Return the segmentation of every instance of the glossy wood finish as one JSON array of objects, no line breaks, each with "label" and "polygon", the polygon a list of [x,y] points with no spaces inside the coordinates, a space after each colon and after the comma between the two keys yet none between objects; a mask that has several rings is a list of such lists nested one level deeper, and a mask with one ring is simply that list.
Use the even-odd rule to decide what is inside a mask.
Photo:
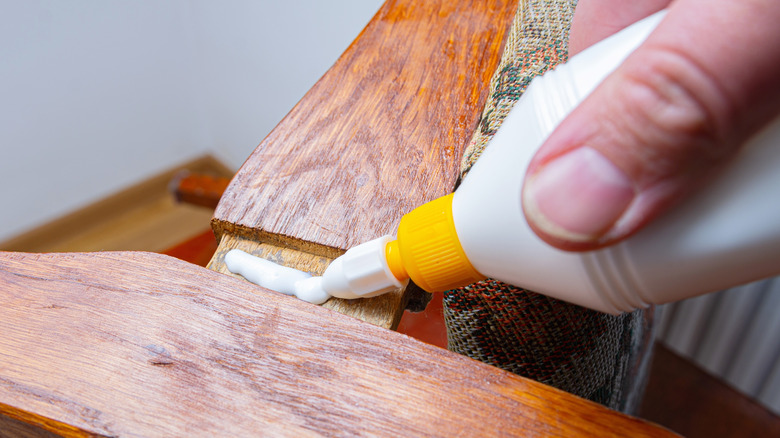
[{"label": "glossy wood finish", "polygon": [[[477,125],[488,90],[487,84],[498,63],[505,38],[516,8],[516,0],[493,0],[478,2],[463,0],[410,0],[388,1],[336,63],[256,149],[232,181],[215,212],[213,227],[218,236],[228,235],[209,266],[220,272],[226,272],[221,257],[238,242],[238,247],[250,253],[268,254],[269,246],[294,249],[283,260],[291,265],[315,265],[325,258],[327,263],[350,247],[385,234],[393,234],[401,216],[417,206],[453,191],[462,151]],[[403,312],[404,294],[400,291],[376,299],[351,301],[332,299],[325,305],[360,318],[370,313],[373,324],[394,328]]]},{"label": "glossy wood finish", "polygon": [[216,208],[223,193],[229,184],[230,178],[206,174],[186,172],[178,175],[171,183],[171,188],[175,197],[178,202],[184,202],[202,206],[212,209]]},{"label": "glossy wood finish", "polygon": [[215,213],[214,230],[253,237],[270,234],[341,251],[368,240],[393,232],[401,215],[430,200],[453,191],[462,151],[477,125],[488,90],[486,86],[500,58],[504,40],[516,8],[516,0],[492,0],[477,2],[466,0],[388,1],[343,55],[256,149],[230,184]]},{"label": "glossy wood finish", "polygon": [[517,435],[573,436],[668,436],[668,432],[654,425],[621,414],[557,390],[361,321],[165,256],[146,253],[105,253],[47,254],[0,253],[0,334],[0,414],[21,423],[68,436],[95,434],[109,436],[309,436],[313,435],[452,436],[464,433],[474,436]]}]

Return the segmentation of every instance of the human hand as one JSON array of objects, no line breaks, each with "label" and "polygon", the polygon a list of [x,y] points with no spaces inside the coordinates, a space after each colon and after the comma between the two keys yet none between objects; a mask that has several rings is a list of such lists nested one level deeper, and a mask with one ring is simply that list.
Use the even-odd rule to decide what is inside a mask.
[{"label": "human hand", "polygon": [[620,0],[579,0],[571,30],[570,49],[571,55],[640,19],[668,5],[669,12],[657,28],[640,47],[557,127],[530,163],[523,192],[523,207],[530,226],[546,242],[565,250],[589,250],[613,244],[631,235],[701,186],[735,155],[740,145],[780,112],[780,3],[775,0],[655,0],[640,2],[627,2]]}]

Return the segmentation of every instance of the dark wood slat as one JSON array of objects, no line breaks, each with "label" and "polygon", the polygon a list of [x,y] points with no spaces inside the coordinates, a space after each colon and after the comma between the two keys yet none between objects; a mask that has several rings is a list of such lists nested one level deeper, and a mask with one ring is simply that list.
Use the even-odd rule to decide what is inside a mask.
[{"label": "dark wood slat", "polygon": [[85,254],[44,254],[0,253],[0,414],[33,426],[69,436],[92,434],[112,436],[247,436],[359,435],[454,436],[465,432],[473,436],[519,435],[572,436],[655,436],[668,434],[664,429],[492,367],[334,312],[162,255],[108,252]]},{"label": "dark wood slat", "polygon": [[213,233],[209,228],[203,232],[160,253],[200,266],[206,267],[217,248],[217,243]]},{"label": "dark wood slat", "polygon": [[651,372],[641,409],[641,416],[664,425],[690,438],[707,437],[738,438],[780,436],[780,418],[756,402],[672,351],[662,344],[656,344]]}]

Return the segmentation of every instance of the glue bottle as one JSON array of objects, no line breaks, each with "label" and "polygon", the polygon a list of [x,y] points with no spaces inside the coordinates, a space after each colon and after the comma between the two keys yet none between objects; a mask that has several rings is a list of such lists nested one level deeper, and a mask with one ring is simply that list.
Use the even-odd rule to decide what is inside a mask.
[{"label": "glue bottle", "polygon": [[488,277],[597,310],[615,314],[655,304],[675,301],[780,274],[780,119],[776,120],[742,147],[738,156],[709,186],[628,239],[608,248],[587,252],[566,252],[547,245],[529,228],[521,207],[521,192],[527,167],[532,157],[559,122],[635,49],[662,20],[662,11],[635,24],[573,57],[569,62],[533,80],[455,193],[422,205],[401,218],[396,238],[385,236],[353,248],[334,261],[323,276],[322,288],[333,296],[351,298],[377,295],[402,287],[409,278],[429,293],[465,286]]}]

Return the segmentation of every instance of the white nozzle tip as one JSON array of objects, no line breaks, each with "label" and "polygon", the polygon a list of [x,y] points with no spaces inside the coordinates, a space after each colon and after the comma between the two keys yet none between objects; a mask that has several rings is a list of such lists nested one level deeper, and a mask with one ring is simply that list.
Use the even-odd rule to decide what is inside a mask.
[{"label": "white nozzle tip", "polygon": [[402,288],[407,282],[399,282],[390,270],[385,257],[385,246],[393,239],[389,236],[384,236],[354,247],[332,262],[323,275],[322,287],[326,292],[335,297],[348,299],[373,297]]}]

